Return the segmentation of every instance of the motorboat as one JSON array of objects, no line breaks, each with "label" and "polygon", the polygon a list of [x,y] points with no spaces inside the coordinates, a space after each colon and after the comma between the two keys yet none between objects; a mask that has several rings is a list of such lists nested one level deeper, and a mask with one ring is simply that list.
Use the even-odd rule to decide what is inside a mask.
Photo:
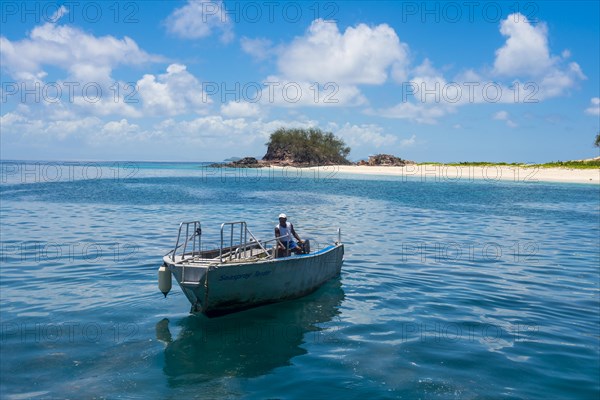
[{"label": "motorboat", "polygon": [[340,274],[344,258],[344,246],[341,240],[341,230],[337,229],[337,241],[327,245],[310,249],[310,241],[305,241],[303,254],[297,254],[282,246],[281,237],[264,241],[258,240],[249,229],[245,221],[228,222],[221,224],[220,235],[220,247],[209,249],[203,249],[203,236],[200,221],[181,222],[174,248],[163,257],[163,263],[158,269],[159,288],[165,296],[171,289],[173,276],[191,304],[191,313],[202,313],[208,316],[217,316],[266,304],[302,297],[316,290],[326,282]]}]

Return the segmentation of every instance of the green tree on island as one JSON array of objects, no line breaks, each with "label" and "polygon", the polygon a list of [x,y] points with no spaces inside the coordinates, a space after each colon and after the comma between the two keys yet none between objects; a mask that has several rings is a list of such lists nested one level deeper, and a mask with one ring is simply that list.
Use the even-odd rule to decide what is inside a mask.
[{"label": "green tree on island", "polygon": [[280,128],[271,134],[269,142],[267,144],[267,153],[262,159],[266,161],[283,161],[296,164],[324,165],[329,164],[352,164],[346,158],[350,152],[350,147],[347,147],[343,140],[335,136],[330,132],[324,132],[316,128],[303,129],[293,128]]},{"label": "green tree on island", "polygon": [[596,136],[594,145],[597,147],[600,147],[600,131]]}]

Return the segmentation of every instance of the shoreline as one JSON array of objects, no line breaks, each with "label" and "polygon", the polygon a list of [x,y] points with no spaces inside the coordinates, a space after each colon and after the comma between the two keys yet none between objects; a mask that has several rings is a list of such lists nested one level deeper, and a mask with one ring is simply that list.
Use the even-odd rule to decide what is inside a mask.
[{"label": "shoreline", "polygon": [[[532,165],[510,165],[492,164],[480,166],[472,165],[452,165],[435,163],[427,164],[410,164],[403,166],[334,165],[303,166],[297,165],[267,165],[242,167],[226,166],[212,167],[207,165],[199,166],[197,162],[141,161],[114,162],[110,161],[92,162],[77,162],[63,161],[51,162],[18,160],[14,161],[2,160],[2,183],[23,183],[54,182],[70,180],[108,178],[121,179],[132,178],[146,168],[140,168],[138,163],[190,165],[189,170],[202,169],[207,176],[216,176],[218,168],[231,168],[239,170],[253,170],[270,169],[274,171],[283,171],[288,177],[301,176],[303,170],[313,176],[322,179],[335,178],[339,174],[397,177],[407,180],[416,180],[434,182],[459,182],[481,180],[488,182],[507,181],[528,183],[543,182],[592,184],[600,185],[600,168],[585,169],[562,167],[547,167]],[[109,169],[103,172],[104,167]]]},{"label": "shoreline", "polygon": [[600,168],[588,169],[579,169],[551,167],[550,168],[500,165],[472,166],[461,166],[438,164],[416,164],[403,166],[373,166],[339,165],[308,167],[291,167],[300,169],[325,171],[331,174],[338,173],[344,173],[364,175],[398,176],[407,179],[419,179],[423,181],[445,181],[450,182],[455,181],[484,180],[489,182],[500,181],[511,181],[528,183],[541,182],[556,182],[571,183],[600,184]]}]

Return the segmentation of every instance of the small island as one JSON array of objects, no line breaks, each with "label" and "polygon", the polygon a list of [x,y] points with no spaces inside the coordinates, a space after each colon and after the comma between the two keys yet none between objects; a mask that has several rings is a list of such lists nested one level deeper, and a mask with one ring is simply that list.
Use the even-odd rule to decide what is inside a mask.
[{"label": "small island", "polygon": [[[332,133],[315,128],[304,129],[294,128],[279,128],[269,136],[266,154],[259,160],[254,157],[231,158],[226,162],[213,164],[208,167],[225,168],[288,168],[317,169],[325,166],[338,172],[343,173],[373,175],[386,175],[419,178],[422,180],[453,181],[481,179],[489,181],[506,180],[529,182],[541,181],[554,182],[600,183],[600,157],[583,160],[563,161],[540,164],[493,162],[464,162],[444,163],[430,162],[418,163],[388,154],[377,154],[355,163],[347,159],[351,149],[347,146],[343,140]],[[596,138],[594,145],[600,148],[600,133]]]},{"label": "small island", "polygon": [[271,134],[267,146],[267,152],[260,161],[253,157],[246,157],[229,162],[212,164],[211,167],[239,168],[257,168],[275,166],[307,167],[329,165],[353,165],[347,158],[351,150],[343,141],[330,132],[325,132],[316,128],[303,129],[295,128],[280,128]]},{"label": "small island", "polygon": [[303,129],[295,128],[289,129],[281,128],[272,133],[267,144],[267,152],[260,161],[254,157],[232,158],[223,163],[212,164],[211,167],[242,168],[257,168],[274,166],[285,167],[289,166],[296,167],[308,167],[337,165],[344,166],[356,165],[381,166],[404,166],[416,163],[413,161],[405,160],[389,154],[380,154],[369,156],[368,161],[362,160],[356,163],[349,161],[347,157],[351,150],[342,139],[329,132],[325,132],[316,128]]},{"label": "small island", "polygon": [[271,134],[269,142],[267,144],[267,152],[262,160],[270,165],[289,166],[342,165],[349,165],[353,164],[346,158],[351,150],[343,141],[330,132],[324,132],[319,129],[314,128],[306,129],[290,129],[280,128]]}]

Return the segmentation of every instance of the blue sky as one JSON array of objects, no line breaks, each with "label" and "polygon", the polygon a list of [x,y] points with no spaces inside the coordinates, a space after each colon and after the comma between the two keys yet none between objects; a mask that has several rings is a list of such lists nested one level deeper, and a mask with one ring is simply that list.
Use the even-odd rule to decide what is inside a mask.
[{"label": "blue sky", "polygon": [[1,159],[219,161],[232,156],[264,156],[269,134],[279,127],[317,127],[340,136],[352,148],[350,159],[357,160],[380,152],[418,161],[485,161],[538,162],[598,157],[593,141],[600,128],[600,9],[598,1],[498,2],[347,1],[301,2],[265,1],[187,1],[2,2],[1,7]]}]

